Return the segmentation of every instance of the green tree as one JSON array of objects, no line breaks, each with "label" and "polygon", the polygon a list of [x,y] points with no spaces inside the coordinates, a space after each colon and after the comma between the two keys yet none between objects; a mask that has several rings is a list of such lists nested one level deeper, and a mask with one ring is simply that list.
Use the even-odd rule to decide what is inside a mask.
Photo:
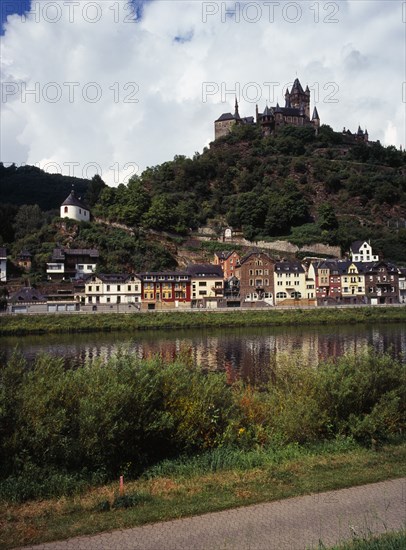
[{"label": "green tree", "polygon": [[319,227],[323,230],[328,230],[326,231],[337,229],[338,225],[338,221],[333,206],[330,204],[326,203],[321,205],[318,209],[318,223]]},{"label": "green tree", "polygon": [[19,209],[15,217],[14,226],[15,233],[15,237],[18,239],[22,238],[33,233],[42,227],[46,221],[44,218],[44,214],[38,205],[34,204],[35,205],[22,205]]}]

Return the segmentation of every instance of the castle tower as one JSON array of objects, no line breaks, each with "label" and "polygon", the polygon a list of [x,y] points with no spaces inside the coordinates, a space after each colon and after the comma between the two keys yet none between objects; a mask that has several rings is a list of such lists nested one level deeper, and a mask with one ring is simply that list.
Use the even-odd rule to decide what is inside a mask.
[{"label": "castle tower", "polygon": [[261,117],[261,123],[262,131],[264,136],[270,135],[273,133],[275,126],[275,121],[274,117],[273,110],[267,106],[266,107]]},{"label": "castle tower", "polygon": [[307,86],[306,91],[304,91],[298,78],[296,78],[292,87],[289,97],[290,102],[290,106],[294,108],[300,109],[302,104],[304,108],[304,112],[308,119],[310,119],[310,91]]},{"label": "castle tower", "polygon": [[239,110],[237,98],[235,100],[235,111],[234,116],[236,120],[240,119],[241,118],[239,114]]},{"label": "castle tower", "polygon": [[[312,120],[311,121],[315,128],[316,135],[318,134],[318,130],[320,126],[320,120],[317,109],[318,108],[314,107],[312,118]],[[344,129],[345,131],[345,128]]]},{"label": "castle tower", "polygon": [[289,90],[287,87],[285,94],[285,108],[289,108],[291,107],[290,100],[290,95]]}]

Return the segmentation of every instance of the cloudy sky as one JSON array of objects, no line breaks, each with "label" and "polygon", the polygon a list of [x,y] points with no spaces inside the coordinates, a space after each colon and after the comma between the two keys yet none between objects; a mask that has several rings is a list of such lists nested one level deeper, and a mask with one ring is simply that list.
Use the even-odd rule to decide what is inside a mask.
[{"label": "cloudy sky", "polygon": [[241,116],[254,115],[256,102],[262,111],[266,105],[284,104],[284,92],[296,76],[312,90],[311,109],[316,104],[322,123],[331,125],[335,130],[367,128],[371,139],[397,147],[406,145],[406,4],[403,0],[275,1],[245,1],[149,0],[128,2],[120,0],[1,0],[1,162],[37,165],[50,171],[90,177],[98,171],[108,184],[116,185],[146,168],[172,159],[175,154],[191,156],[213,140],[213,121],[224,112],[233,111],[236,94],[239,99]]}]

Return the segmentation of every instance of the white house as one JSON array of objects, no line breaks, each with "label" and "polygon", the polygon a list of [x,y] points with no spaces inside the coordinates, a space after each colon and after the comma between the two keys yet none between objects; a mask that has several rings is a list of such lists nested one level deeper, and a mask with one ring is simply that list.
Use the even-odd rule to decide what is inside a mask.
[{"label": "white house", "polygon": [[5,248],[0,248],[0,282],[6,282],[7,278],[7,252]]},{"label": "white house", "polygon": [[101,310],[115,306],[126,305],[139,308],[141,300],[141,281],[136,275],[122,274],[100,274],[87,277],[85,288],[84,304],[98,310],[101,305]]},{"label": "white house", "polygon": [[309,286],[313,286],[313,290],[307,288],[306,274],[302,265],[298,262],[283,261],[275,263],[275,273],[274,277],[276,305],[283,303],[286,299],[291,300],[291,299],[296,300],[314,298],[314,280],[309,278]]},{"label": "white house", "polygon": [[62,204],[60,208],[60,217],[73,219],[77,221],[90,221],[90,211],[86,205],[79,199],[75,195],[74,190],[72,190],[70,194],[67,198]]},{"label": "white house", "polygon": [[352,262],[374,262],[379,261],[379,257],[377,255],[373,255],[372,248],[369,242],[359,240],[352,243],[350,251],[351,255]]}]

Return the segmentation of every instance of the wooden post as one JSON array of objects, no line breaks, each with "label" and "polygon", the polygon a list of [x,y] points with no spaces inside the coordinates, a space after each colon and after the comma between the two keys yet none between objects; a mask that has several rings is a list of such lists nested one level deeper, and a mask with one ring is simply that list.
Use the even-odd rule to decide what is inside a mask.
[{"label": "wooden post", "polygon": [[120,480],[119,491],[120,496],[123,496],[124,494],[124,476],[120,476]]}]

